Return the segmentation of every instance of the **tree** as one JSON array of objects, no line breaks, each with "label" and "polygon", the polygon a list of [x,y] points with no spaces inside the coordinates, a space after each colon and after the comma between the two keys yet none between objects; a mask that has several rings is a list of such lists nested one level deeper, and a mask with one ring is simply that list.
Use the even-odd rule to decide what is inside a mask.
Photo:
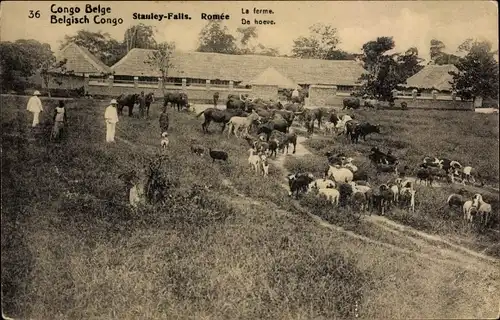
[{"label": "tree", "polygon": [[327,54],[325,59],[330,60],[355,60],[357,56],[356,54],[351,53],[341,50],[330,50]]},{"label": "tree", "polygon": [[254,48],[249,48],[249,43],[252,39],[256,39],[258,37],[255,25],[251,27],[238,27],[236,31],[239,35],[239,43],[240,47],[239,52],[241,54],[251,54],[255,52]]},{"label": "tree", "polygon": [[377,99],[382,100],[392,101],[392,90],[396,87],[399,82],[398,67],[397,59],[399,55],[397,54],[387,54],[386,52],[393,49],[396,46],[392,37],[379,37],[374,41],[370,41],[364,44],[362,48],[363,52],[362,60],[364,64],[364,68],[368,71],[368,74],[364,74],[359,78],[363,83],[361,90],[361,94],[365,94],[376,97]]},{"label": "tree", "polygon": [[128,52],[134,48],[152,49],[156,47],[157,43],[154,37],[155,31],[152,26],[147,26],[141,23],[130,27],[125,31],[124,38],[124,43],[126,46],[126,51]]},{"label": "tree", "polygon": [[313,24],[309,29],[310,33],[308,37],[301,36],[293,41],[292,53],[294,57],[303,58],[307,58],[326,59],[331,51],[333,51],[340,42],[338,36],[337,29],[330,25],[326,25],[321,23]]},{"label": "tree", "polygon": [[491,43],[484,41],[475,41],[468,38],[458,49],[469,53],[463,58],[460,58],[456,64],[458,72],[450,72],[454,79],[450,82],[453,89],[457,91],[457,95],[463,99],[489,98],[488,97],[498,99],[499,84],[498,79],[499,75],[498,68],[498,63],[494,57],[495,53],[492,49]]},{"label": "tree", "polygon": [[236,38],[230,34],[227,27],[222,25],[222,23],[218,21],[212,20],[202,29],[199,35],[199,43],[198,47],[196,51],[201,52],[210,52],[230,54],[234,54],[238,52],[238,50],[235,42]]},{"label": "tree", "polygon": [[33,75],[40,70],[46,61],[51,61],[56,60],[49,44],[44,43],[34,40],[27,40],[23,39],[12,42],[1,42],[0,46],[2,75],[2,90],[9,90],[18,88],[22,89],[27,82],[27,78]]},{"label": "tree", "polygon": [[446,53],[442,51],[446,48],[446,47],[444,43],[441,41],[436,39],[432,39],[430,43],[430,57],[431,61],[428,63],[432,63],[437,65],[454,64],[458,62],[459,57],[455,55]]},{"label": "tree", "polygon": [[279,56],[279,50],[276,48],[267,47],[259,43],[253,51],[252,54],[267,56]]},{"label": "tree", "polygon": [[70,43],[74,43],[79,46],[85,48],[108,66],[112,65],[124,57],[127,52],[126,50],[126,46],[112,38],[108,33],[104,33],[100,31],[96,32],[91,32],[83,29],[77,31],[76,35],[70,36],[66,35],[63,42],[60,44],[60,50]]},{"label": "tree", "polygon": [[415,47],[411,47],[403,54],[399,54],[397,58],[398,68],[399,83],[404,83],[407,79],[423,69],[423,66],[420,64],[425,60],[419,57],[418,56],[418,49]]},{"label": "tree", "polygon": [[168,71],[173,67],[171,60],[172,54],[175,49],[175,44],[166,42],[158,45],[155,51],[151,52],[146,62],[159,70],[161,77],[163,81],[162,90],[163,95],[165,95],[164,85],[166,81],[168,75]]},{"label": "tree", "polygon": [[47,87],[48,96],[51,97],[50,87],[49,87],[51,78],[55,74],[66,74],[73,73],[72,71],[68,71],[66,68],[67,59],[62,59],[64,60],[57,61],[55,57],[51,55],[47,60],[43,62],[40,70],[40,74],[44,82],[46,89]]}]

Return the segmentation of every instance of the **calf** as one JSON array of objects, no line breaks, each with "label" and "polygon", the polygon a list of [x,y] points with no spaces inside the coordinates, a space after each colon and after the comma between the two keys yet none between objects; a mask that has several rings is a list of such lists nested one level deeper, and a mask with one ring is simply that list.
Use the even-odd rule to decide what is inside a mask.
[{"label": "calf", "polygon": [[213,161],[214,163],[216,159],[217,160],[227,161],[228,159],[228,153],[224,151],[220,150],[212,150],[210,147],[209,149],[209,154]]}]

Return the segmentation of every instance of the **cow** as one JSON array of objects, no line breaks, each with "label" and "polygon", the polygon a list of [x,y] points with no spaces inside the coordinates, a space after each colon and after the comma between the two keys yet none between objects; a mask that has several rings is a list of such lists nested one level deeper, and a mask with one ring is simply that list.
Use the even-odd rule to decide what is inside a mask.
[{"label": "cow", "polygon": [[279,115],[286,121],[288,125],[286,129],[287,133],[288,132],[295,118],[295,113],[291,111],[283,110],[277,110],[275,113],[275,115]]},{"label": "cow", "polygon": [[349,124],[349,120],[346,124],[346,135],[350,136],[352,144],[353,143],[358,143],[360,137],[362,137],[365,142],[366,140],[366,136],[372,133],[380,133],[380,129],[379,125],[373,125],[367,122],[359,123],[356,122]]},{"label": "cow", "polygon": [[299,112],[303,111],[303,104],[297,103],[289,103],[284,106],[284,108],[285,110],[295,112]]},{"label": "cow", "polygon": [[364,107],[373,109],[375,108],[379,108],[380,104],[376,99],[365,99],[364,103]]},{"label": "cow", "polygon": [[134,105],[138,103],[139,101],[139,94],[131,94],[125,95],[123,94],[116,98],[118,104],[117,111],[118,115],[122,115],[124,106],[128,107],[128,114],[131,118],[133,115],[133,111]]},{"label": "cow", "polygon": [[284,120],[278,120],[274,119],[276,120],[272,120],[260,125],[257,130],[257,135],[259,135],[263,132],[266,136],[266,141],[269,141],[270,136],[274,129],[275,130],[276,130],[283,133],[287,133],[287,131],[288,123]]},{"label": "cow", "polygon": [[208,134],[208,127],[212,121],[217,123],[221,123],[223,124],[222,128],[221,133],[223,133],[227,123],[228,123],[233,116],[241,116],[244,112],[240,110],[221,110],[214,108],[208,108],[200,113],[195,117],[198,118],[203,114],[205,119],[202,125],[203,132]]},{"label": "cow", "polygon": [[173,107],[177,106],[177,110],[180,111],[184,108],[185,108],[189,107],[188,98],[187,94],[182,92],[177,92],[175,93],[166,93],[164,97],[164,102],[163,106],[165,109],[167,105],[169,102],[172,104],[172,108]]},{"label": "cow", "polygon": [[343,99],[343,106],[342,110],[349,109],[359,109],[361,105],[360,99],[358,98],[349,97]]},{"label": "cow", "polygon": [[292,153],[295,154],[296,150],[297,140],[297,135],[295,132],[287,133],[283,133],[279,131],[275,130],[273,130],[270,136],[271,139],[277,141],[278,147],[280,149],[285,153],[285,147],[286,149],[286,154],[288,154],[288,149],[290,144],[292,144],[294,148]]},{"label": "cow", "polygon": [[303,119],[308,132],[312,134],[314,130],[314,121],[317,120],[318,122],[318,128],[321,129],[321,122],[322,118],[326,116],[329,112],[326,108],[317,108],[315,109],[306,109],[302,112],[297,113],[297,115]]},{"label": "cow", "polygon": [[250,102],[240,100],[232,97],[233,98],[228,99],[226,103],[226,109],[230,110],[231,109],[238,109],[242,110],[249,111],[249,106]]}]

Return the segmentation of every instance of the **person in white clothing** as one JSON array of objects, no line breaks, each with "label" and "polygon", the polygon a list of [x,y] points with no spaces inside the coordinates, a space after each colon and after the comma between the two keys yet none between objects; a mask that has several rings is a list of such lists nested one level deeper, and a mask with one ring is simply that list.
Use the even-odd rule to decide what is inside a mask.
[{"label": "person in white clothing", "polygon": [[118,118],[116,106],[117,106],[117,101],[114,99],[112,99],[109,106],[106,108],[104,117],[105,117],[107,131],[106,132],[106,142],[115,142],[114,140],[116,125],[117,121],[118,123]]},{"label": "person in white clothing", "polygon": [[33,118],[32,127],[36,127],[39,123],[39,116],[40,112],[43,112],[43,109],[41,101],[39,97],[40,93],[39,91],[35,91],[33,95],[29,100],[27,106],[27,110],[32,113],[33,113]]}]

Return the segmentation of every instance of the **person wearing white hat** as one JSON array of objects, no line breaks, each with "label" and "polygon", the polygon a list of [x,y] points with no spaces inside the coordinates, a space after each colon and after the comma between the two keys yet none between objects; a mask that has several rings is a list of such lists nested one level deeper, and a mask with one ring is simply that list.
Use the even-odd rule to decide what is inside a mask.
[{"label": "person wearing white hat", "polygon": [[118,123],[118,118],[116,106],[117,106],[117,101],[114,99],[112,99],[109,106],[106,108],[104,118],[105,116],[106,126],[106,142],[115,142],[114,140],[116,125],[117,121]]},{"label": "person wearing white hat", "polygon": [[40,112],[43,112],[43,109],[41,101],[39,97],[40,93],[39,91],[35,91],[33,95],[29,100],[27,106],[27,110],[32,113],[33,113],[33,118],[32,127],[36,127],[39,123],[39,116]]},{"label": "person wearing white hat", "polygon": [[295,88],[292,93],[291,96],[292,102],[299,102],[299,96],[300,98],[299,92],[297,88]]}]

